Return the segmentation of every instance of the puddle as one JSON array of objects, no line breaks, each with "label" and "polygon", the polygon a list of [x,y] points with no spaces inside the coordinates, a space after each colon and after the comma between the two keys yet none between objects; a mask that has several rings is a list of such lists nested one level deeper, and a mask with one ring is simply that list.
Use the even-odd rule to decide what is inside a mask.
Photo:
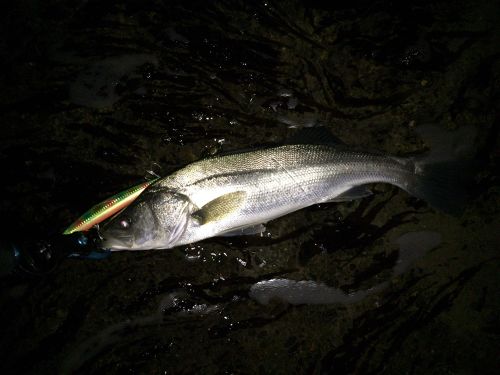
[{"label": "puddle", "polygon": [[[378,292],[387,286],[387,281],[366,290],[361,290],[350,293],[346,293],[340,289],[330,287],[322,283],[306,280],[299,281],[275,278],[269,280],[261,281],[251,286],[249,296],[261,304],[267,304],[273,299],[278,299],[293,305],[310,304],[333,304],[337,303],[346,304],[359,302],[368,296]],[[393,275],[396,276],[402,274],[418,259],[422,257],[429,251],[435,248],[441,243],[442,239],[440,233],[429,231],[421,231],[419,232],[409,232],[397,238],[394,242],[399,245],[399,257],[393,269]]]}]

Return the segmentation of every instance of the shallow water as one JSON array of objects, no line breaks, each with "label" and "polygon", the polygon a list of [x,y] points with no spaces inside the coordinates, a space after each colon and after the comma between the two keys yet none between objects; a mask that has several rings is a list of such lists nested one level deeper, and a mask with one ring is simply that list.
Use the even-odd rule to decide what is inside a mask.
[{"label": "shallow water", "polygon": [[499,364],[499,266],[498,107],[500,75],[499,7],[492,2],[450,2],[399,6],[388,2],[342,2],[329,6],[299,2],[195,2],[119,1],[109,5],[96,1],[11,3],[0,24],[6,38],[1,52],[2,68],[0,159],[3,173],[1,211],[3,240],[31,241],[60,232],[91,205],[153,174],[165,175],[189,162],[217,152],[282,142],[299,128],[323,125],[349,145],[399,155],[424,152],[431,145],[422,141],[415,129],[426,123],[458,131],[453,153],[476,153],[477,162],[465,212],[457,217],[441,214],[396,188],[376,184],[373,195],[360,201],[311,207],[267,224],[266,235],[212,239],[166,251],[115,253],[103,260],[62,259],[51,272],[29,277],[18,275],[0,278],[1,373],[131,373],[394,374],[494,373]]}]

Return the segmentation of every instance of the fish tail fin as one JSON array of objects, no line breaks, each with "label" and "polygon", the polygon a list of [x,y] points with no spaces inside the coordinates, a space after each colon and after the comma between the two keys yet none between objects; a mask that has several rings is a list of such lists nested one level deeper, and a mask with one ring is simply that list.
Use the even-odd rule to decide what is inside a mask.
[{"label": "fish tail fin", "polygon": [[467,197],[464,182],[461,178],[462,164],[457,161],[445,161],[421,164],[417,160],[415,163],[415,174],[412,179],[412,183],[408,185],[406,190],[411,194],[423,200],[436,209],[446,213],[457,215],[462,212],[466,202]]},{"label": "fish tail fin", "polygon": [[416,129],[419,134],[430,148],[429,152],[425,156],[417,157],[410,159],[414,166],[414,175],[407,187],[409,193],[428,202],[433,207],[446,213],[457,215],[463,212],[467,200],[466,185],[472,178],[475,165],[472,154],[476,133],[474,127],[463,127],[452,132],[430,125],[425,125]]}]

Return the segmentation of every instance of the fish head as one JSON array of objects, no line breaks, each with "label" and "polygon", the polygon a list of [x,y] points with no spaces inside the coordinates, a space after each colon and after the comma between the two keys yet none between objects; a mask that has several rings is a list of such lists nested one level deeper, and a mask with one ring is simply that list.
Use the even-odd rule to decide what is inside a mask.
[{"label": "fish head", "polygon": [[171,248],[184,233],[191,213],[190,209],[192,205],[186,196],[170,192],[151,192],[147,191],[140,196],[133,203],[118,214],[105,225],[100,233],[103,238],[103,248],[114,250],[142,250],[164,248]]}]

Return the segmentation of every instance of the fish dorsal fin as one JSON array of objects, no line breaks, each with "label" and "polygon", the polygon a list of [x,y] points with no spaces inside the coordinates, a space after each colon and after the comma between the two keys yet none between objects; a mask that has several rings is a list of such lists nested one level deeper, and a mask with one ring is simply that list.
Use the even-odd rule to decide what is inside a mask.
[{"label": "fish dorsal fin", "polygon": [[223,195],[207,203],[199,210],[193,213],[192,215],[201,225],[221,220],[239,210],[242,206],[246,199],[247,193],[242,191],[237,191]]},{"label": "fish dorsal fin", "polygon": [[206,159],[214,157],[226,156],[259,150],[263,150],[283,145],[295,145],[299,144],[318,145],[341,146],[346,146],[346,144],[340,139],[332,134],[329,129],[323,126],[303,128],[294,133],[293,135],[281,143],[270,142],[247,148],[241,148],[234,150],[222,150],[212,155],[202,157],[201,159]]},{"label": "fish dorsal fin", "polygon": [[208,159],[214,157],[228,156],[245,153],[248,152],[253,152],[259,150],[263,150],[278,146],[281,144],[260,144],[258,145],[253,147],[237,148],[239,149],[229,150],[222,150],[213,155],[205,156],[207,157],[203,157],[200,159]]},{"label": "fish dorsal fin", "polygon": [[317,127],[303,128],[299,130],[290,137],[281,143],[273,143],[275,142],[260,144],[257,146],[245,148],[241,148],[234,150],[225,150],[215,153],[214,155],[204,156],[200,159],[208,159],[212,157],[218,157],[239,154],[259,150],[263,150],[283,145],[295,145],[299,144],[316,145],[324,145],[342,147],[347,145],[340,139],[332,134],[329,129],[323,126],[319,126]]},{"label": "fish dorsal fin", "polygon": [[323,126],[316,127],[302,128],[287,140],[284,144],[313,144],[345,146],[345,143],[330,132],[330,130]]}]

